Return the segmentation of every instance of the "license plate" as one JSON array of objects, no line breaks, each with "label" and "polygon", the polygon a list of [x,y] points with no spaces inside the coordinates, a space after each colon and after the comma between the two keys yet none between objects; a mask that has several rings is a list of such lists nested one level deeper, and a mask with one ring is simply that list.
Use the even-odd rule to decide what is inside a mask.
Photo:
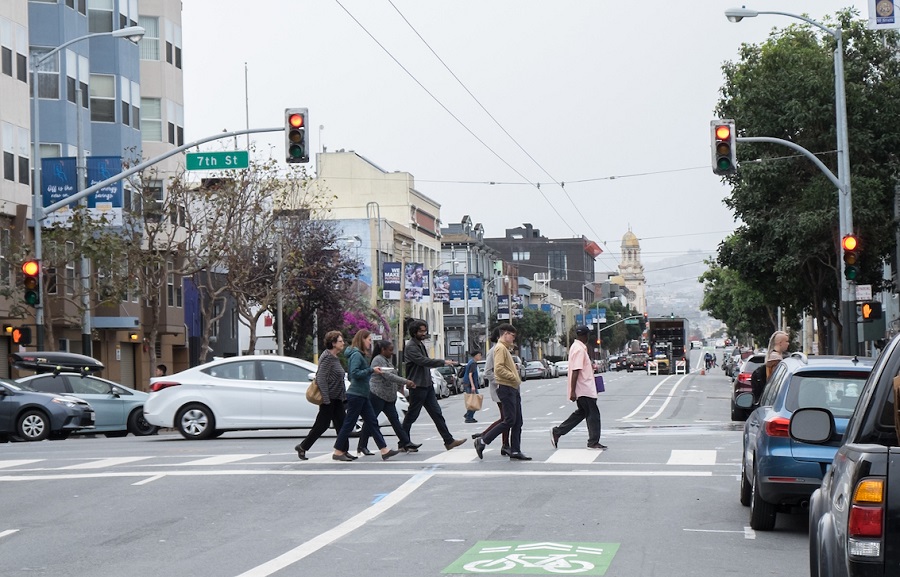
[{"label": "license plate", "polygon": [[96,416],[94,412],[90,413],[90,420],[91,422],[95,422],[96,418]]}]

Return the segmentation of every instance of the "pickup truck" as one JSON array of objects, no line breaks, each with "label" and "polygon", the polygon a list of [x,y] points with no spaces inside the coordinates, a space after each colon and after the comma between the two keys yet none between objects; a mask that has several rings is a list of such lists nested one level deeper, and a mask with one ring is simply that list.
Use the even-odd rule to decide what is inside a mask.
[{"label": "pickup truck", "polygon": [[791,417],[789,431],[791,438],[802,442],[825,444],[839,438],[841,443],[832,463],[826,468],[821,485],[812,495],[809,505],[809,556],[811,577],[864,576],[900,575],[900,440],[897,435],[900,431],[900,336],[893,339],[879,356],[865,385],[842,438],[835,434],[835,417],[826,409],[805,408],[796,411]]}]

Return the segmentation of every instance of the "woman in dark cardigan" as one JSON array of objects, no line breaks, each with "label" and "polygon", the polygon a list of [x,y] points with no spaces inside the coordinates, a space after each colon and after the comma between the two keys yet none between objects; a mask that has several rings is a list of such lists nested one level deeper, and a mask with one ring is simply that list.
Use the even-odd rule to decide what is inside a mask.
[{"label": "woman in dark cardigan", "polygon": [[316,441],[328,428],[330,422],[337,433],[342,428],[345,418],[346,411],[345,406],[346,401],[345,372],[337,356],[344,350],[345,344],[340,331],[330,331],[324,337],[325,350],[320,357],[315,381],[322,393],[322,401],[314,424],[309,433],[301,443],[295,446],[300,460],[307,460],[306,453]]}]

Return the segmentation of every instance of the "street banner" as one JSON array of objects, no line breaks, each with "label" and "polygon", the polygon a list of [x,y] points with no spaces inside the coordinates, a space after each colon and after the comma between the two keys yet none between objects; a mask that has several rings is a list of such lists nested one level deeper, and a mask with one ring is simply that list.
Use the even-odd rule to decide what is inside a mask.
[{"label": "street banner", "polygon": [[524,307],[523,305],[524,301],[522,295],[513,295],[511,299],[511,314],[513,318],[519,319],[523,318],[524,312]]},{"label": "street banner", "polygon": [[433,270],[432,299],[434,303],[450,303],[450,271],[446,270]]},{"label": "street banner", "polygon": [[407,263],[404,276],[405,280],[405,298],[407,301],[425,303],[431,302],[430,289],[430,271],[426,270],[423,263]]},{"label": "street banner", "polygon": [[[78,192],[76,157],[42,158],[42,198],[44,207],[66,199]],[[88,215],[97,220],[105,219],[107,224],[114,226],[122,226],[123,184],[121,180],[87,196]],[[87,187],[92,186],[117,174],[122,170],[122,157],[86,157],[86,167],[88,180]],[[73,215],[73,209],[69,205],[47,215],[44,221],[44,225],[66,224]]]},{"label": "street banner", "polygon": [[497,320],[510,320],[510,299],[509,295],[498,295],[498,309]]},{"label": "street banner", "polygon": [[[71,196],[76,192],[77,185],[76,158],[72,157],[64,157],[60,158],[43,158],[41,162],[42,178],[42,199],[44,207],[48,206]],[[43,226],[65,223],[72,217],[72,209],[68,206],[47,215],[43,222]]]},{"label": "street banner", "polygon": [[465,291],[463,277],[455,275],[449,277],[449,301],[452,308],[462,308],[464,305],[463,300],[465,296]]},{"label": "street banner", "polygon": [[868,0],[869,10],[869,16],[867,24],[868,28],[873,30],[888,29],[896,29],[900,28],[900,21],[898,21],[897,6],[893,0]]},{"label": "street banner", "polygon": [[468,277],[468,288],[469,308],[480,308],[482,305],[482,300],[483,296],[482,291],[482,279],[477,277]]},{"label": "street banner", "polygon": [[397,262],[385,262],[383,265],[383,300],[395,300],[399,301],[401,297],[401,263]]},{"label": "street banner", "polygon": [[[123,181],[120,180],[103,188],[88,196],[88,205],[91,216],[98,219],[103,218],[112,226],[123,226]],[[108,179],[122,171],[122,157],[103,157],[91,156],[86,159],[87,179],[87,186],[90,187]]]}]

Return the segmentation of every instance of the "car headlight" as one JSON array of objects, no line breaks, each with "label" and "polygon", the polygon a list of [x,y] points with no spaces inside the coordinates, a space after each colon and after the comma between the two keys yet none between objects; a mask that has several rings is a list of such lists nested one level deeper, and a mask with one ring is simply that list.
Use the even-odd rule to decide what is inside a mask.
[{"label": "car headlight", "polygon": [[76,408],[79,404],[71,400],[61,397],[56,397],[52,399],[52,402],[61,404],[69,408]]}]

